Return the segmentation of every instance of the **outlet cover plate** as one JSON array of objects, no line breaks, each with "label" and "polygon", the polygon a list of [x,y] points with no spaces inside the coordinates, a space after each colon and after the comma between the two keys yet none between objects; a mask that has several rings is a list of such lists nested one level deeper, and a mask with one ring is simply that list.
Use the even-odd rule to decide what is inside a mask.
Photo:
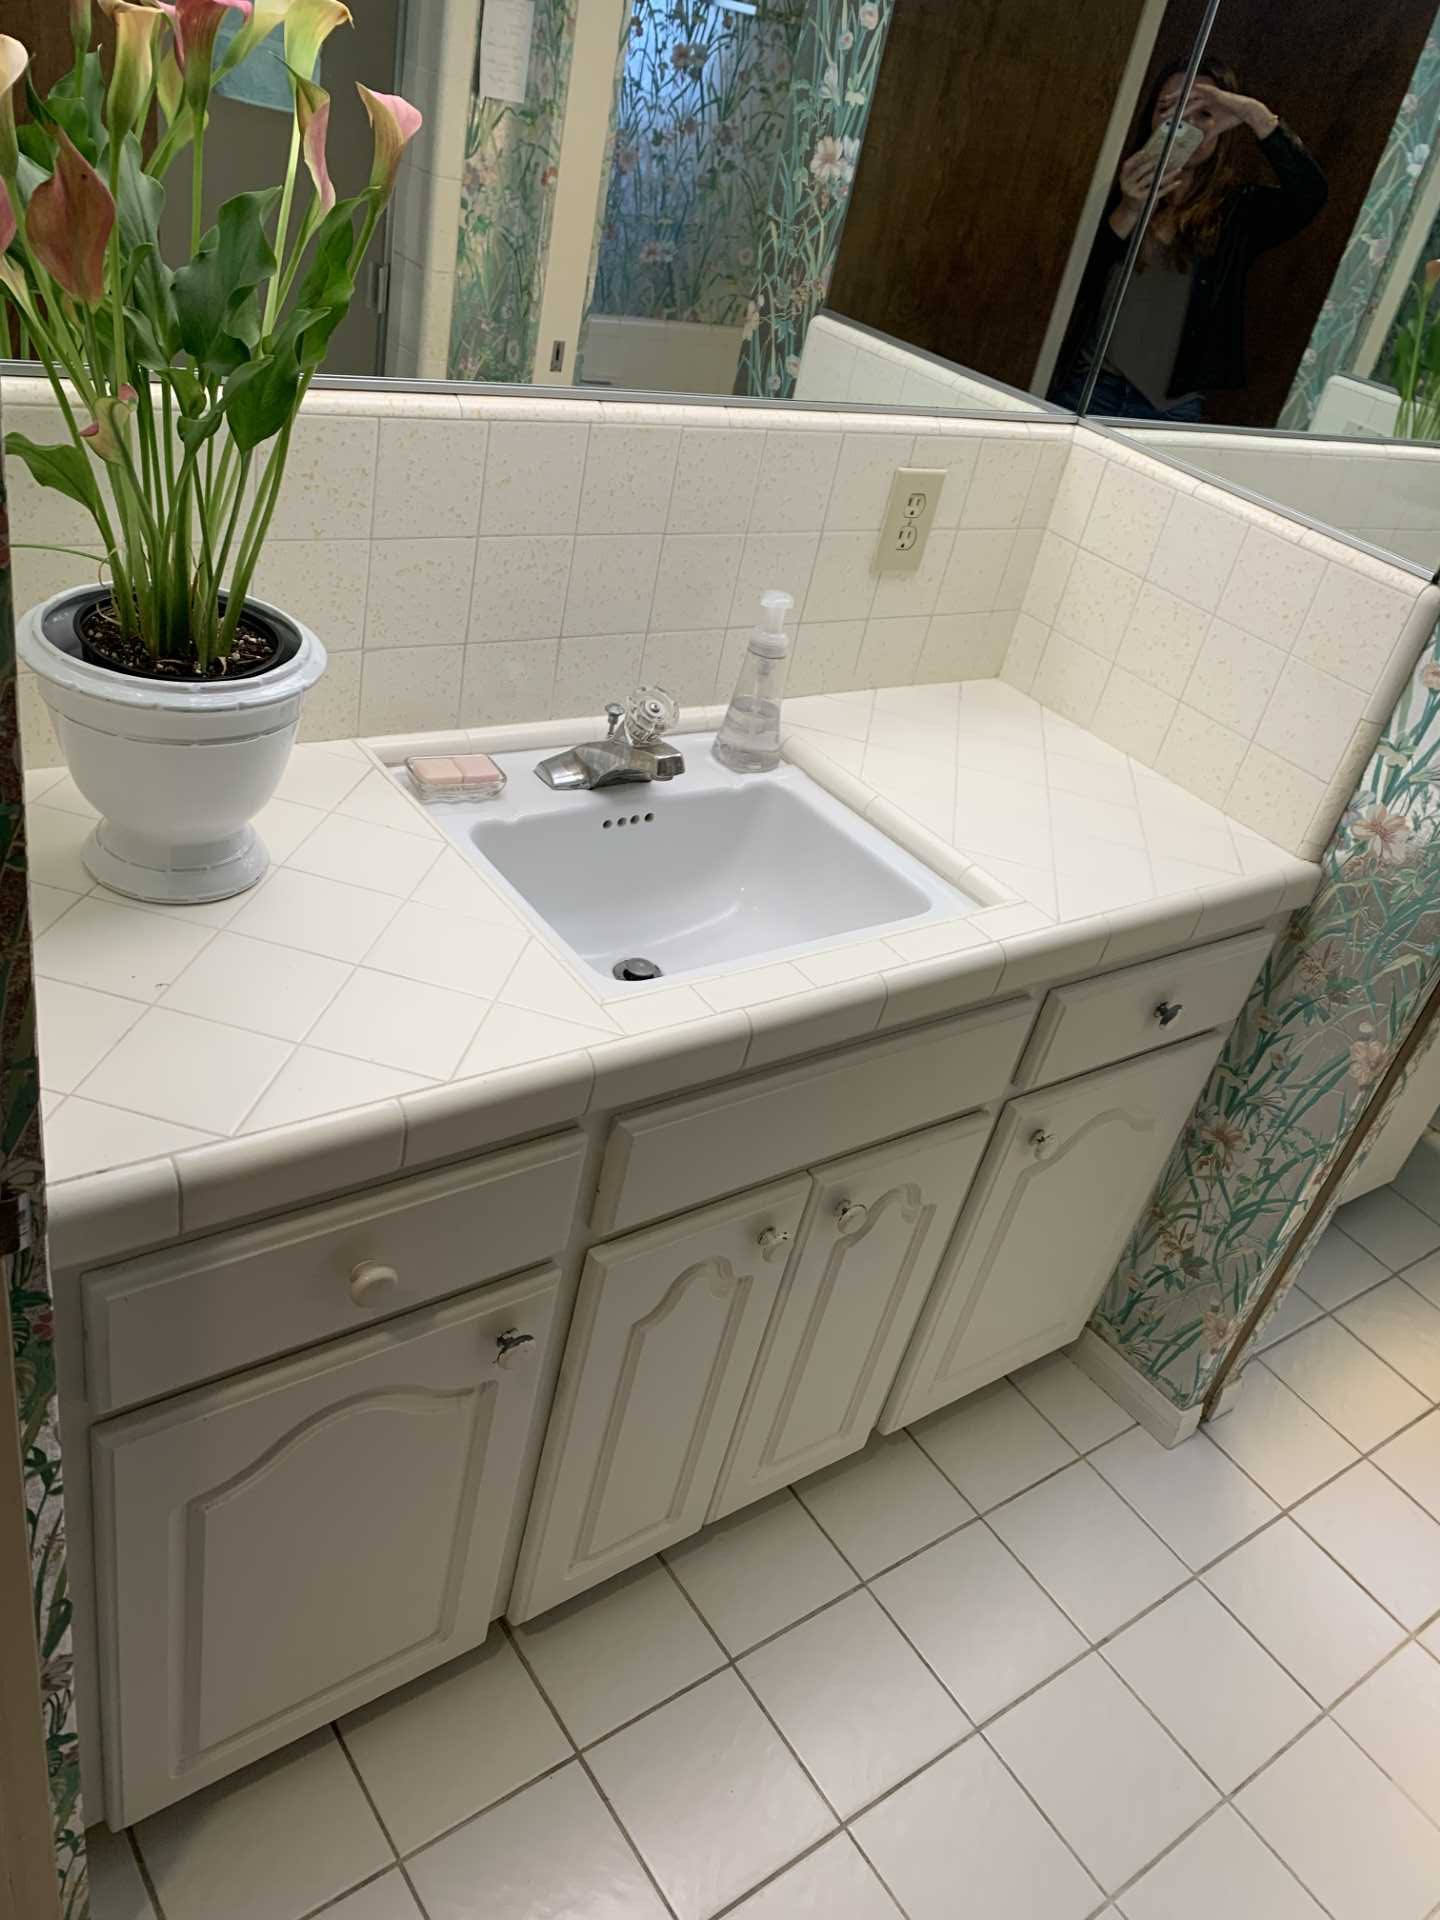
[{"label": "outlet cover plate", "polygon": [[875,571],[884,574],[909,574],[918,570],[933,523],[947,470],[902,469],[895,473],[876,550]]}]

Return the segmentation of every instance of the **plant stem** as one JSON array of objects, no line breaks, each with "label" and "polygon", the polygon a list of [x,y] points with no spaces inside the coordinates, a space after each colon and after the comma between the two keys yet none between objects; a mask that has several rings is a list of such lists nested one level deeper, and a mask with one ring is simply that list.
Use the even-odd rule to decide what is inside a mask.
[{"label": "plant stem", "polygon": [[267,336],[272,328],[281,295],[281,267],[291,210],[300,151],[300,132],[297,114],[292,120],[292,133],[285,181],[282,193],[273,249],[276,261],[276,268],[268,284],[261,332]]}]

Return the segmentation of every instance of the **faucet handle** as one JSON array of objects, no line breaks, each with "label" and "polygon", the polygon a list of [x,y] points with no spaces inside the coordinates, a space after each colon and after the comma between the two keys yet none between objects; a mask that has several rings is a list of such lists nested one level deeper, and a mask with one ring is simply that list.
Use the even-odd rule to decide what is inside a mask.
[{"label": "faucet handle", "polygon": [[673,726],[678,716],[678,703],[670,693],[661,687],[643,684],[631,693],[624,707],[625,731],[632,744],[641,747],[653,745]]},{"label": "faucet handle", "polygon": [[618,733],[626,717],[626,709],[620,702],[608,702],[605,709],[608,722],[607,737],[613,739]]}]

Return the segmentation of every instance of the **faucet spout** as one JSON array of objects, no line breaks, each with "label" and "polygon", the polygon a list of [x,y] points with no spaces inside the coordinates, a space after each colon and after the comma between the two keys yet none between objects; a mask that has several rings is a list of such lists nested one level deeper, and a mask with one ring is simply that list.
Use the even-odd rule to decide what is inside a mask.
[{"label": "faucet spout", "polygon": [[606,707],[609,725],[606,738],[582,743],[539,762],[535,769],[537,776],[555,791],[592,790],[618,784],[667,781],[681,776],[686,766],[680,750],[661,736],[664,728],[674,723],[678,709],[673,697],[661,689],[640,688],[625,706],[613,702]]}]

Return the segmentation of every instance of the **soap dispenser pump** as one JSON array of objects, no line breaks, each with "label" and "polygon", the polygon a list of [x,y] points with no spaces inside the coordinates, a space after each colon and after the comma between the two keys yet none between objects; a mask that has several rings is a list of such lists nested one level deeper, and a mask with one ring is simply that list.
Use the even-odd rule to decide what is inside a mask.
[{"label": "soap dispenser pump", "polygon": [[771,589],[761,595],[760,618],[754,628],[729,705],[713,746],[714,757],[735,772],[748,773],[771,771],[780,763],[780,716],[790,645],[784,618],[795,603],[788,593]]}]

